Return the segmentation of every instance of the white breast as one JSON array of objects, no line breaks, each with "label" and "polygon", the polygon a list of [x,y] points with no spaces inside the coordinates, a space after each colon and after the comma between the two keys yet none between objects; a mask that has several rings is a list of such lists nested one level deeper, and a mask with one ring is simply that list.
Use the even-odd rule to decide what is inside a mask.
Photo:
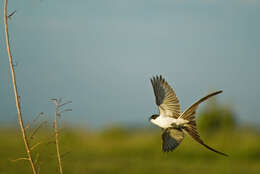
[{"label": "white breast", "polygon": [[159,116],[155,119],[151,120],[151,122],[158,126],[162,128],[167,128],[172,127],[172,125],[171,127],[172,123],[176,123],[177,119],[170,117],[168,117],[162,116],[161,115]]},{"label": "white breast", "polygon": [[161,116],[159,116],[155,119],[151,120],[151,122],[160,127],[165,129],[173,126],[172,125],[172,124],[181,125],[183,125],[189,122],[190,121],[185,120],[181,118],[176,119],[171,117],[168,117],[160,115]]}]

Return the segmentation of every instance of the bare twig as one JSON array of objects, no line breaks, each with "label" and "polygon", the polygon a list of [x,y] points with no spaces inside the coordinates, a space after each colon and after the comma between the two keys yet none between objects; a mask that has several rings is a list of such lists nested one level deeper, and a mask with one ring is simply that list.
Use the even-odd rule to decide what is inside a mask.
[{"label": "bare twig", "polygon": [[11,18],[16,12],[16,10],[14,11],[10,14],[8,15],[8,19],[12,19]]},{"label": "bare twig", "polygon": [[40,168],[41,170],[40,165],[41,164],[38,164],[37,169],[38,174],[40,173]]},{"label": "bare twig", "polygon": [[39,142],[37,143],[31,147],[31,152],[33,150],[40,145],[44,143],[41,142]]},{"label": "bare twig", "polygon": [[35,159],[35,164],[39,163],[38,162],[39,157],[39,153],[37,153]]},{"label": "bare twig", "polygon": [[35,128],[35,129],[30,136],[29,139],[33,139],[35,134],[36,134],[39,129],[45,124],[48,122],[46,121],[44,121],[38,125],[39,126]]},{"label": "bare twig", "polygon": [[58,108],[60,108],[68,104],[72,103],[72,101],[68,101],[64,103],[59,105]]},{"label": "bare twig", "polygon": [[63,113],[68,112],[73,110],[71,109],[65,109],[61,111],[60,110],[59,115],[61,115]]},{"label": "bare twig", "polygon": [[31,154],[30,148],[25,130],[23,121],[22,116],[20,102],[17,87],[16,82],[16,78],[14,69],[13,60],[10,48],[9,37],[7,19],[7,0],[5,0],[4,7],[4,22],[5,28],[6,44],[9,61],[11,71],[12,81],[14,91],[15,99],[16,104],[18,121],[21,129],[22,135],[24,141],[26,152],[34,174],[37,174],[36,168],[33,160]]},{"label": "bare twig", "polygon": [[62,113],[69,111],[71,111],[71,109],[65,109],[60,112],[60,110],[59,112],[60,107],[64,106],[70,103],[73,103],[70,101],[66,102],[62,104],[60,104],[62,100],[61,98],[59,99],[51,99],[54,103],[56,105],[56,109],[54,117],[54,128],[56,145],[57,157],[60,173],[61,174],[63,173],[61,159],[60,151],[59,146],[59,134],[58,123],[57,118],[61,116]]},{"label": "bare twig", "polygon": [[58,113],[58,104],[56,101],[56,110],[55,114],[54,125],[55,137],[56,145],[57,157],[59,166],[60,174],[63,174],[62,166],[61,161],[59,146],[59,134],[58,127],[57,118],[59,114]]},{"label": "bare twig", "polygon": [[39,142],[35,144],[31,147],[31,151],[38,147],[40,145],[45,144],[49,145],[47,144],[55,143],[55,141],[50,141],[46,142]]},{"label": "bare twig", "polygon": [[42,113],[41,111],[35,118],[35,119],[31,121],[31,122],[26,125],[25,129],[27,129],[31,127],[33,123],[35,123],[39,118],[40,117],[44,115],[43,111]]},{"label": "bare twig", "polygon": [[19,159],[11,160],[12,162],[16,162],[22,160],[30,160],[27,158],[17,158]]}]

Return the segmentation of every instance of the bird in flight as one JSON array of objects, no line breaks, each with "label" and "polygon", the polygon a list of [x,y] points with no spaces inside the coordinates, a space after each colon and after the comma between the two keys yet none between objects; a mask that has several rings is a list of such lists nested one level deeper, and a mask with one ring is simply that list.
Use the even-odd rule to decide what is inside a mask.
[{"label": "bird in flight", "polygon": [[227,154],[223,153],[212,148],[204,143],[200,137],[196,127],[196,121],[195,117],[196,111],[200,103],[201,103],[209,98],[218,94],[222,93],[222,91],[218,91],[211,93],[197,101],[182,113],[181,112],[179,101],[174,91],[167,82],[162,76],[156,76],[151,79],[152,86],[155,96],[155,100],[159,110],[160,115],[156,114],[151,116],[149,120],[154,124],[158,126],[163,129],[162,138],[162,149],[165,153],[171,151],[177,147],[181,143],[184,138],[184,133],[189,135],[196,141],[208,149],[221,155],[228,156]]}]

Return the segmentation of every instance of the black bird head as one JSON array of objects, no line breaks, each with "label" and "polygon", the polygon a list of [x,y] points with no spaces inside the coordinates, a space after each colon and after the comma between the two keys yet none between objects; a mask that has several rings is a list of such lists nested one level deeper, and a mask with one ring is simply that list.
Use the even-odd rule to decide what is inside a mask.
[{"label": "black bird head", "polygon": [[155,115],[150,116],[149,121],[156,119],[159,115],[157,114],[153,114]]}]

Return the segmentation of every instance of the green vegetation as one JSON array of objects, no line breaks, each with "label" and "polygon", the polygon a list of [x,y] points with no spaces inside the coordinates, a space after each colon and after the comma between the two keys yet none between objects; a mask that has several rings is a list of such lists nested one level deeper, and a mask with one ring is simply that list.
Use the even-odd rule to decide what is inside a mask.
[{"label": "green vegetation", "polygon": [[[210,146],[230,155],[229,157],[222,156],[210,151],[194,141],[190,137],[186,137],[179,147],[172,152],[164,154],[161,150],[161,131],[159,128],[149,129],[126,129],[119,126],[115,126],[107,128],[101,131],[94,131],[81,130],[78,128],[64,128],[60,130],[60,142],[63,170],[65,174],[111,174],[157,174],[166,173],[219,174],[260,174],[260,137],[259,132],[251,127],[241,127],[236,124],[234,112],[230,109],[218,104],[216,100],[212,100],[199,115],[198,124],[202,139]],[[0,174],[26,174],[31,173],[31,169],[27,161],[22,160],[13,162],[16,158],[26,157],[22,138],[18,129],[12,128],[0,128]],[[56,153],[54,141],[54,135],[51,127],[44,127],[30,140],[32,145],[38,142],[45,142],[33,150],[33,155],[40,166],[40,173],[45,174],[58,173],[58,166],[56,158]]]},{"label": "green vegetation", "polygon": [[[174,151],[170,153],[161,153],[160,129],[150,130],[126,130],[119,127],[106,129],[100,132],[93,132],[65,128],[61,130],[61,151],[66,153],[62,159],[63,163],[64,173],[68,173],[83,174],[88,173],[92,174],[111,173],[115,174],[120,173],[150,174],[171,173],[195,173],[228,174],[232,173],[241,174],[247,173],[256,174],[260,173],[260,137],[256,132],[243,129],[237,129],[230,132],[223,132],[213,133],[215,135],[201,134],[206,143],[224,152],[228,153],[230,157],[224,157],[209,151],[189,138],[190,137],[186,137],[181,145]],[[15,173],[24,174],[32,173],[27,161],[20,161],[12,162],[11,160],[25,156],[24,148],[21,137],[17,130],[13,128],[2,128],[0,131],[0,137],[1,141],[0,146],[0,173],[14,174]],[[55,145],[52,143],[47,143],[37,147],[34,152],[35,157],[39,151],[39,155],[40,173],[57,173],[58,169],[55,151]],[[38,133],[35,142],[41,140],[47,142],[54,139],[53,134],[47,130]]]},{"label": "green vegetation", "polygon": [[199,115],[198,120],[200,130],[203,131],[207,132],[211,134],[222,130],[227,130],[225,131],[233,130],[237,125],[236,126],[237,123],[235,119],[235,114],[231,107],[228,107],[224,105],[219,104],[216,99],[217,98],[211,98],[206,104],[206,106],[201,114]]}]

